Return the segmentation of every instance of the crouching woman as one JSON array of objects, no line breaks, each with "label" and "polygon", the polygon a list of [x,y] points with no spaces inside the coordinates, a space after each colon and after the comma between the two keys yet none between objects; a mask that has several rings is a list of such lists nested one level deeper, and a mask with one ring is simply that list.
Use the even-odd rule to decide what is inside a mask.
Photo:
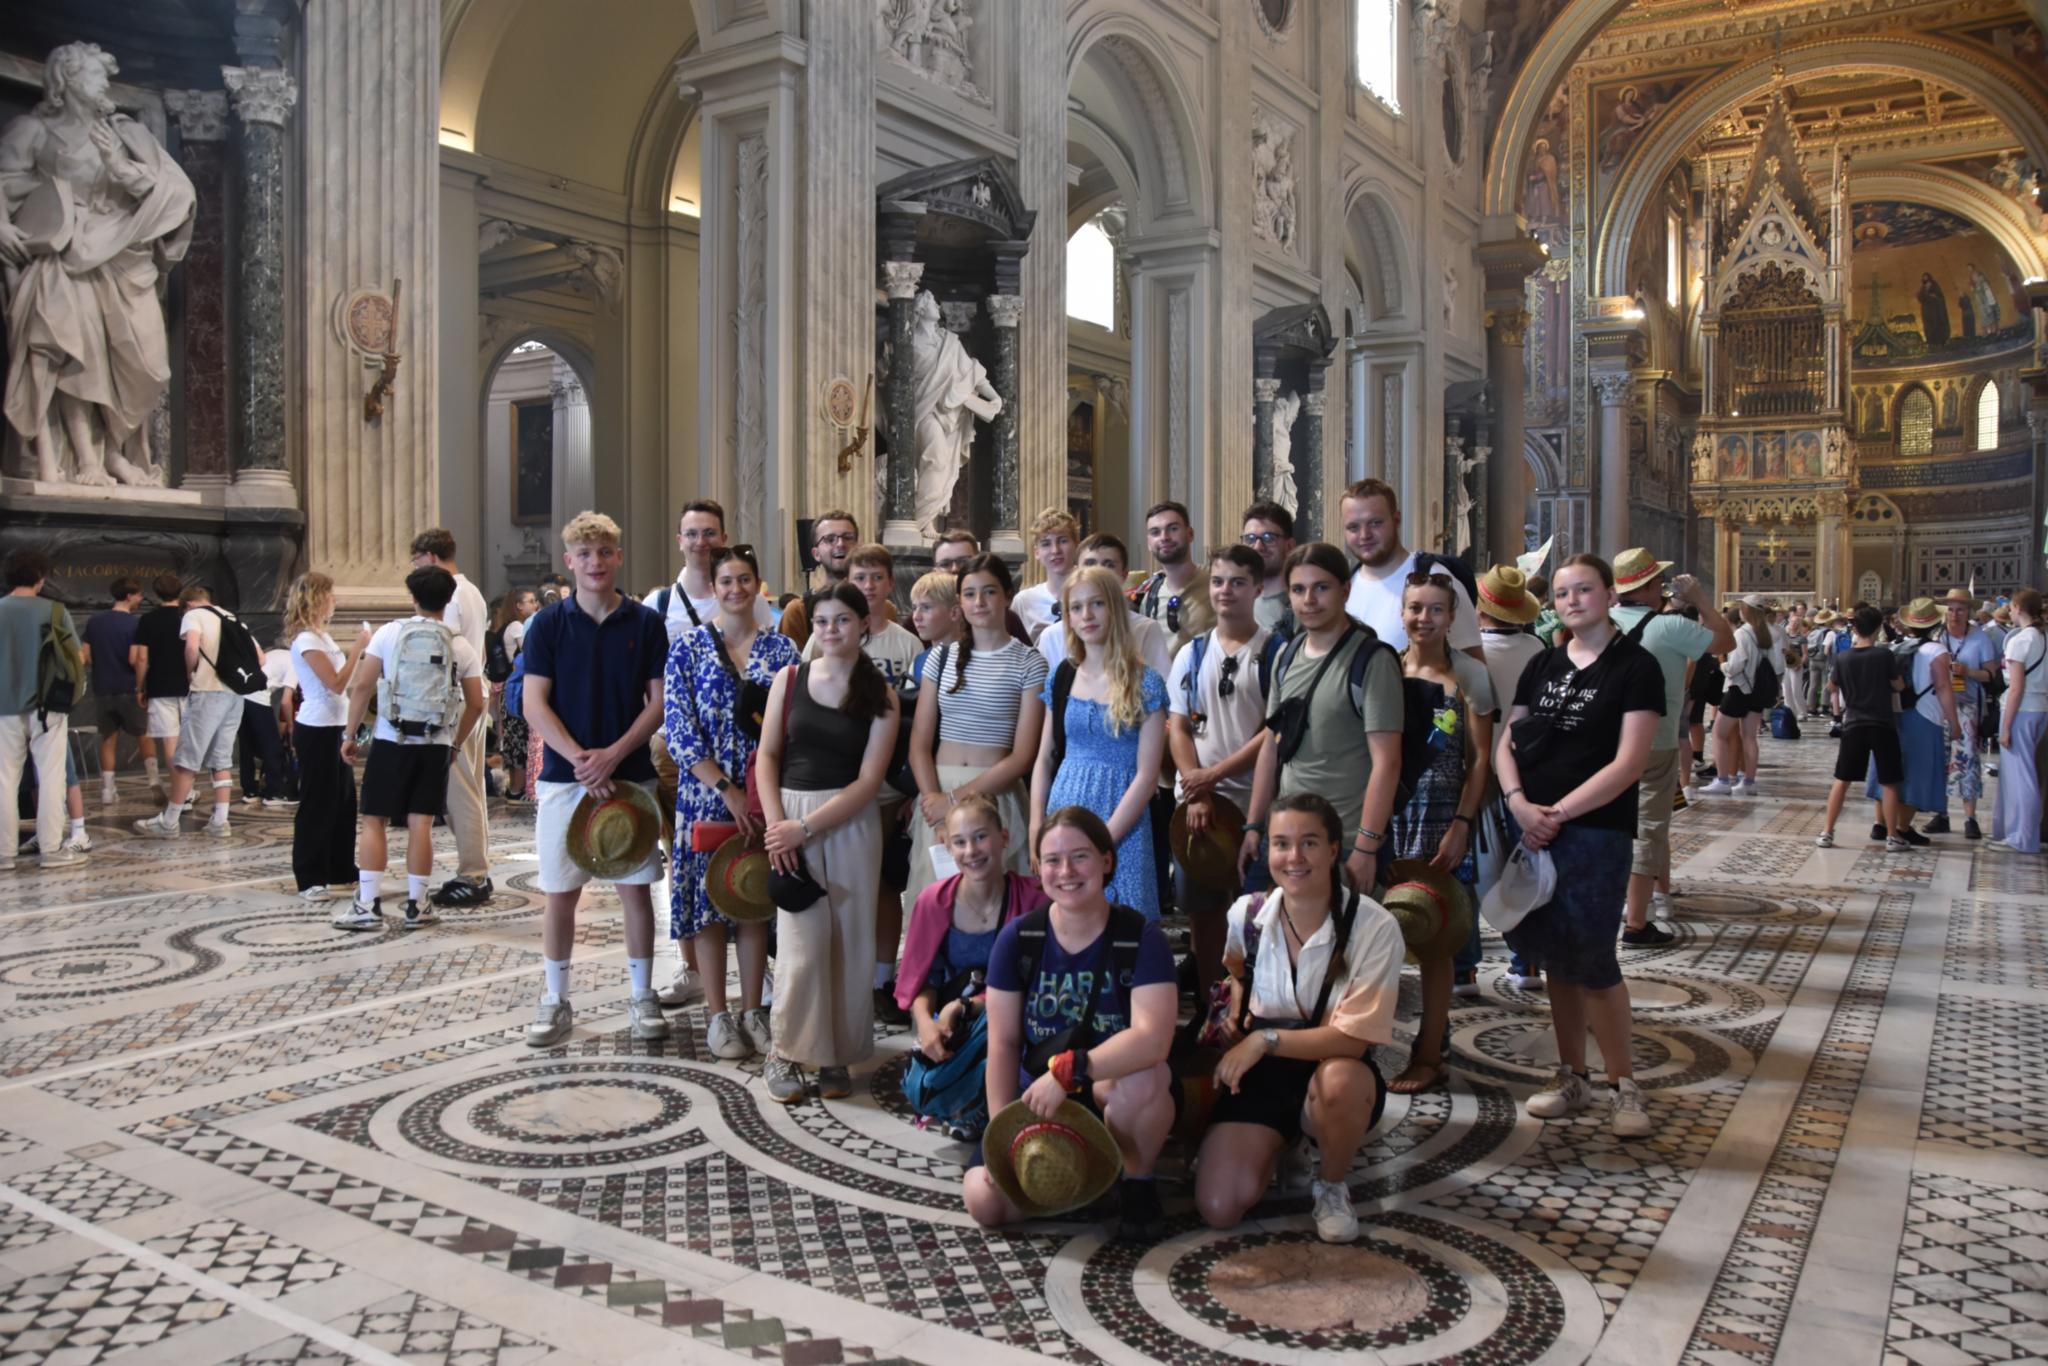
[{"label": "crouching woman", "polygon": [[[988,970],[986,1105],[993,1116],[1020,1097],[1033,1114],[1050,1121],[1069,1097],[1100,1113],[1122,1156],[1119,1235],[1141,1240],[1163,1237],[1165,1225],[1152,1171],[1175,1118],[1174,1086],[1166,1062],[1176,1022],[1177,989],[1170,947],[1158,926],[1130,907],[1112,906],[1104,893],[1116,872],[1116,843],[1101,817],[1076,805],[1049,813],[1036,836],[1039,875],[1051,905],[1006,925],[995,941]],[[966,1172],[962,1190],[967,1211],[985,1228],[1016,1222],[1024,1216],[981,1163]]]},{"label": "crouching woman", "polygon": [[1270,809],[1267,840],[1275,894],[1243,897],[1229,910],[1224,965],[1232,981],[1232,1002],[1221,1033],[1233,1042],[1214,1073],[1218,1097],[1197,1160],[1196,1201],[1203,1220],[1216,1229],[1237,1225],[1270,1186],[1280,1156],[1306,1132],[1317,1140],[1322,1165],[1313,1183],[1313,1216],[1318,1235],[1325,1242],[1350,1242],[1360,1231],[1345,1179],[1356,1153],[1385,1108],[1385,1085],[1370,1055],[1371,1046],[1391,1042],[1405,944],[1397,921],[1380,905],[1351,887],[1342,870],[1342,818],[1324,797],[1305,793],[1278,799]]}]

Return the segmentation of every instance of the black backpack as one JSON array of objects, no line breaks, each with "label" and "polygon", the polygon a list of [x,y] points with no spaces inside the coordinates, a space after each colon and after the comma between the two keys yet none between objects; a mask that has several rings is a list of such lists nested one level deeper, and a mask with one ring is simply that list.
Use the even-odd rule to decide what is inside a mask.
[{"label": "black backpack", "polygon": [[509,679],[513,670],[513,662],[505,651],[502,630],[494,628],[487,633],[484,670],[487,680],[492,683],[503,683]]},{"label": "black backpack", "polygon": [[211,605],[205,605],[204,610],[214,613],[220,624],[217,658],[205,661],[212,666],[219,681],[231,692],[246,695],[268,686],[262,663],[262,652],[246,625],[236,618]]},{"label": "black backpack", "polygon": [[1414,554],[1415,572],[1425,573],[1439,571],[1449,574],[1464,588],[1468,604],[1475,604],[1479,601],[1476,576],[1463,560],[1458,557],[1417,550]]},{"label": "black backpack", "polygon": [[1055,670],[1053,680],[1053,699],[1051,720],[1053,741],[1051,754],[1053,775],[1057,775],[1064,758],[1065,744],[1065,711],[1077,673],[1077,666],[1070,660],[1063,659]]},{"label": "black backpack", "polygon": [[[1428,715],[1422,716],[1420,730],[1412,724],[1418,709],[1410,697],[1409,681],[1403,676],[1399,654],[1369,627],[1354,622],[1349,629],[1366,637],[1352,656],[1347,670],[1347,692],[1354,712],[1361,717],[1365,677],[1376,653],[1383,650],[1391,657],[1403,688],[1403,729],[1401,774],[1394,805],[1396,812],[1406,806],[1428,764]],[[1272,709],[1267,726],[1280,736],[1282,752],[1286,751],[1290,718],[1282,712],[1298,702],[1300,717],[1293,725],[1295,746],[1307,734],[1306,714],[1331,659],[1344,643],[1343,637],[1318,668],[1307,692]],[[1287,668],[1297,659],[1308,637],[1305,632],[1289,640],[1274,664],[1268,696],[1269,706],[1283,685]],[[1282,753],[1281,762],[1287,762],[1292,753]]]},{"label": "black backpack", "polygon": [[[1132,908],[1112,904],[1108,925],[1114,985],[1127,991],[1130,979],[1134,976],[1142,937],[1148,923],[1142,913]],[[1017,920],[1015,968],[1021,996],[1029,997],[1035,986],[1051,929],[1049,908],[1042,907]],[[1089,1016],[1026,1050],[1021,1061],[1035,1075],[1043,1072],[1053,1058],[1063,1051],[1093,1047],[1098,1033],[1092,1008],[1098,996],[1091,994]]]}]

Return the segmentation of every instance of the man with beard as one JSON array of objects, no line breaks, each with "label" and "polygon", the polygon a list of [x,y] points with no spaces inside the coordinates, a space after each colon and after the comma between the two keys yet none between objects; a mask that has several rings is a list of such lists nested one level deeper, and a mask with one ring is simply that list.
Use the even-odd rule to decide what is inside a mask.
[{"label": "man with beard", "polygon": [[1259,555],[1264,568],[1264,580],[1255,604],[1255,613],[1258,624],[1285,638],[1292,638],[1295,628],[1285,577],[1285,565],[1296,546],[1294,516],[1276,501],[1260,500],[1248,507],[1243,516],[1242,541]]},{"label": "man with beard", "polygon": [[1145,581],[1133,596],[1133,605],[1140,615],[1161,624],[1174,641],[1175,649],[1211,627],[1215,618],[1208,601],[1208,587],[1191,556],[1192,534],[1186,506],[1171,500],[1155,504],[1146,514],[1145,529],[1148,548],[1160,568]]},{"label": "man with beard", "polygon": [[[1348,615],[1368,627],[1398,652],[1406,648],[1407,634],[1402,621],[1402,597],[1410,574],[1433,567],[1442,558],[1409,551],[1401,543],[1398,499],[1391,486],[1370,477],[1347,486],[1341,501],[1345,542],[1357,565],[1351,579],[1347,603]],[[1484,653],[1472,599],[1459,574],[1452,574],[1452,589],[1459,602],[1449,628],[1450,646],[1483,661]]]},{"label": "man with beard", "polygon": [[[835,509],[820,513],[812,522],[813,557],[825,576],[825,583],[817,592],[823,592],[848,579],[852,554],[859,544],[859,530],[857,520],[851,512]],[[802,599],[786,606],[781,619],[779,631],[802,647],[808,643],[809,633],[808,605],[813,593],[807,592]],[[893,622],[895,615],[893,605],[887,609],[887,618]]]}]

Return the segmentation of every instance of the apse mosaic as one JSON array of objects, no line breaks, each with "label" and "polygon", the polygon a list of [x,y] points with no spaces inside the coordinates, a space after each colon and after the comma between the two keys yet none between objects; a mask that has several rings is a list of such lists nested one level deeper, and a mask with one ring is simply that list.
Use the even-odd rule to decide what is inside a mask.
[{"label": "apse mosaic", "polygon": [[1872,201],[1853,205],[1852,353],[1858,366],[1891,362],[1925,363],[1991,353],[2032,341],[2032,325],[2015,269],[1993,239],[1965,219],[1941,209],[1892,201]]}]

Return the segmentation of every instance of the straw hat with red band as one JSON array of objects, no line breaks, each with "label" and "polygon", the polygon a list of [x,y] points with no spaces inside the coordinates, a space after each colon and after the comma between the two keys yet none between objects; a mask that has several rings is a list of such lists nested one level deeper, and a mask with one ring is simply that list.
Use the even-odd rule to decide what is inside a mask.
[{"label": "straw hat with red band", "polygon": [[662,814],[652,791],[633,782],[615,782],[611,796],[599,799],[586,792],[572,812],[565,837],[567,852],[574,863],[598,879],[610,880],[631,874],[646,864],[663,832]]},{"label": "straw hat with red band", "polygon": [[1640,587],[1670,570],[1675,562],[1658,560],[1643,548],[1630,548],[1617,555],[1612,564],[1615,591],[1626,593]]},{"label": "straw hat with red band", "polygon": [[1448,957],[1469,939],[1474,913],[1470,892],[1454,877],[1419,859],[1395,860],[1388,872],[1389,886],[1380,901],[1401,926],[1403,937],[1412,957],[1418,962]]},{"label": "straw hat with red band", "polygon": [[1527,590],[1527,576],[1515,566],[1496,565],[1478,580],[1477,610],[1500,621],[1516,625],[1526,625],[1535,621],[1541,614],[1542,606]]},{"label": "straw hat with red band", "polygon": [[768,893],[770,866],[766,851],[759,844],[750,844],[735,832],[713,852],[705,874],[706,893],[714,908],[728,920],[738,924],[765,923],[774,920],[776,909]]},{"label": "straw hat with red band", "polygon": [[1943,622],[1943,609],[1936,600],[1924,596],[1912,600],[1898,613],[1900,625],[1912,630],[1926,630]]},{"label": "straw hat with red band", "polygon": [[1110,1190],[1122,1174],[1122,1156],[1112,1135],[1092,1111],[1072,1100],[1063,1101],[1052,1119],[1041,1119],[1018,1099],[993,1116],[982,1137],[984,1160],[991,1177],[1013,1204],[1029,1218],[1050,1218],[1086,1206]]}]

